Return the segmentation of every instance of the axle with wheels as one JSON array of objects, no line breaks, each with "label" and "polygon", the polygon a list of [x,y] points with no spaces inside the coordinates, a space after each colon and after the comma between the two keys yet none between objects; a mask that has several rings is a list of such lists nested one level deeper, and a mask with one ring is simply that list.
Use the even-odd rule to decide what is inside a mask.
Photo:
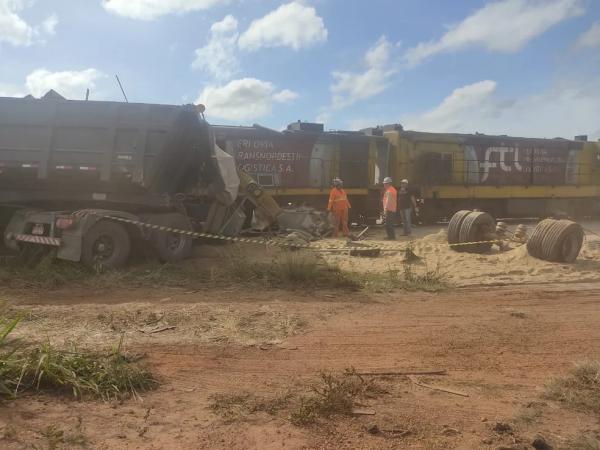
[{"label": "axle with wheels", "polygon": [[72,213],[63,211],[55,212],[32,210],[18,210],[11,218],[4,235],[5,245],[12,250],[20,251],[30,246],[44,246],[55,249],[58,258],[82,263],[91,268],[115,269],[124,266],[129,258],[135,243],[150,249],[164,262],[177,262],[190,255],[192,247],[192,237],[160,230],[150,230],[135,225],[103,219],[102,216],[112,216],[136,222],[142,222],[169,228],[192,231],[190,220],[183,214],[174,212],[137,215],[122,211],[106,210],[83,210]]}]

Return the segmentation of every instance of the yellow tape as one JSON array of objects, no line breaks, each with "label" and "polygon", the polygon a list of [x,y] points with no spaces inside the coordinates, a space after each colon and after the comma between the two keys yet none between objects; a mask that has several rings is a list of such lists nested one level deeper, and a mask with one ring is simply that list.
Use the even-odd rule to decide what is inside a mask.
[{"label": "yellow tape", "polygon": [[[405,250],[409,243],[404,243],[400,246],[392,245],[378,245],[372,246],[363,242],[358,246],[336,247],[323,247],[307,244],[299,244],[240,237],[233,237],[208,233],[184,230],[153,224],[127,219],[120,217],[101,214],[93,211],[85,211],[89,214],[106,219],[124,223],[136,225],[154,230],[184,235],[199,238],[215,239],[217,240],[284,247],[308,249],[319,251],[334,251],[369,250],[375,250],[395,252]],[[492,244],[498,244],[502,240],[488,240],[463,243],[446,244],[450,247],[491,243]]]}]

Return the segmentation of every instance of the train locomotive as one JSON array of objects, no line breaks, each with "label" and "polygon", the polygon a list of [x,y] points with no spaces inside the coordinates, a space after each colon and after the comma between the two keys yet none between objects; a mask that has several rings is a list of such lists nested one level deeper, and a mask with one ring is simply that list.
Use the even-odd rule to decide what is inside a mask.
[{"label": "train locomotive", "polygon": [[600,214],[600,142],[587,142],[585,135],[572,139],[542,139],[478,134],[432,133],[405,130],[398,124],[364,129],[359,132],[341,131],[324,131],[322,124],[294,122],[281,132],[255,125],[250,127],[214,126],[217,144],[236,159],[237,164],[274,195],[281,205],[308,206],[325,209],[331,180],[335,177],[343,178],[352,205],[351,220],[359,222],[371,222],[378,218],[381,183],[385,176],[390,176],[397,182],[405,178],[410,180],[410,184],[421,204],[420,219],[425,222],[448,219],[459,209],[483,209],[498,217],[540,217],[552,215],[587,216]]}]

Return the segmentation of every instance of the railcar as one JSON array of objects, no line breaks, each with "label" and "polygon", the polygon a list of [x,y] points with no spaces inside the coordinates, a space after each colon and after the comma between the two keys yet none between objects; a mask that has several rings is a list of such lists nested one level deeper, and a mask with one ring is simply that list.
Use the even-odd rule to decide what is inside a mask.
[{"label": "railcar", "polygon": [[320,209],[326,209],[332,179],[338,176],[342,179],[352,205],[350,213],[352,220],[359,221],[373,220],[379,216],[379,186],[389,170],[389,143],[382,133],[371,135],[360,132],[336,131],[324,131],[322,124],[294,122],[281,132],[256,125],[248,127],[213,125],[217,145],[234,157],[239,167],[249,174],[282,205],[308,206]]}]

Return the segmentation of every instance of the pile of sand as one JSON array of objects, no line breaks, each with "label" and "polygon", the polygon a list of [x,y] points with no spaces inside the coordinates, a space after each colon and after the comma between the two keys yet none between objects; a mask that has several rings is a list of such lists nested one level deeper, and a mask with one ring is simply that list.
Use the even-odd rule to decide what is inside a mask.
[{"label": "pile of sand", "polygon": [[[531,257],[528,253],[525,245],[512,243],[509,250],[501,251],[495,246],[487,254],[475,254],[456,251],[447,246],[446,230],[440,231],[412,241],[413,252],[420,257],[419,261],[413,264],[415,271],[439,270],[447,275],[448,279],[458,285],[521,283],[536,283],[589,281],[600,281],[600,237],[587,236],[578,258],[573,264],[561,264],[544,261]],[[330,263],[339,265],[343,269],[361,272],[384,272],[390,270],[402,270],[404,263],[405,254],[402,250],[395,252],[385,252],[377,258],[361,258],[342,253],[324,253],[325,259]],[[389,248],[390,243],[383,241],[367,241],[371,246],[381,245]],[[406,246],[406,241],[394,244],[396,248]],[[337,246],[341,245],[339,240]]]}]

